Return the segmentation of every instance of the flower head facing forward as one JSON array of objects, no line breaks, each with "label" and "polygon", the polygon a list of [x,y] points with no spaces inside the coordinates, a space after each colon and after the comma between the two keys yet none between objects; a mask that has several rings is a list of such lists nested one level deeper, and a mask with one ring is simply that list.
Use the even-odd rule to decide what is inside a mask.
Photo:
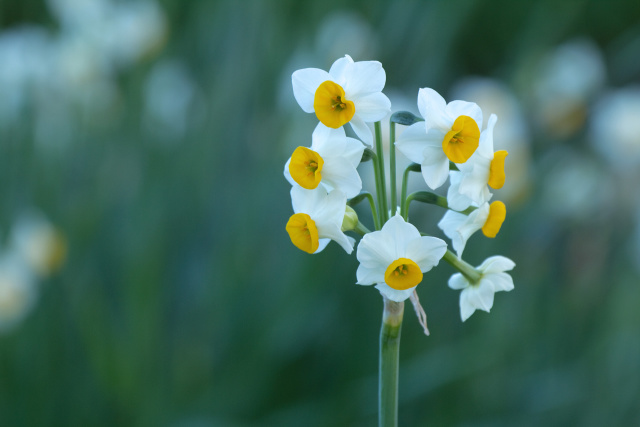
[{"label": "flower head facing forward", "polygon": [[314,108],[317,118],[326,126],[330,128],[338,128],[349,122],[353,117],[355,113],[355,107],[354,102],[346,99],[346,95],[344,89],[338,84],[330,80],[328,80],[320,84],[314,95]]},{"label": "flower head facing forward", "polygon": [[357,253],[357,258],[360,264],[357,270],[357,284],[364,285],[376,284],[376,288],[387,298],[393,301],[400,302],[410,297],[414,289],[423,280],[423,274],[438,264],[439,260],[443,257],[446,251],[446,243],[438,238],[421,236],[419,231],[412,224],[405,222],[401,216],[396,214],[380,230],[365,235],[358,246]]},{"label": "flower head facing forward", "polygon": [[315,113],[322,125],[336,129],[349,122],[357,136],[368,145],[372,144],[373,136],[366,122],[373,122],[383,119],[390,111],[390,100],[382,93],[386,80],[386,75],[379,61],[362,61],[354,62],[350,56],[346,56],[335,61],[328,72],[314,68],[308,68],[295,71],[292,76],[292,83],[295,98],[303,110],[308,113]]},{"label": "flower head facing forward", "polygon": [[360,162],[364,149],[363,143],[353,138],[346,137],[344,129],[329,129],[319,124],[313,131],[311,148],[301,147],[296,148],[284,169],[284,174],[287,180],[293,185],[298,185],[306,189],[316,189],[321,183],[328,192],[335,189],[341,190],[349,199],[355,196],[362,190],[362,181],[356,169]]},{"label": "flower head facing forward", "polygon": [[325,188],[317,188],[309,191],[299,187],[292,187],[291,192],[292,204],[295,213],[290,218],[286,226],[287,231],[293,244],[300,249],[310,254],[317,253],[323,250],[331,240],[336,241],[349,255],[353,250],[355,240],[345,235],[341,230],[341,226],[344,219],[346,208],[346,196],[338,190],[334,190],[327,194]]},{"label": "flower head facing forward", "polygon": [[453,101],[447,104],[442,96],[432,89],[428,88],[421,88],[418,95],[418,106],[424,121],[409,126],[402,134],[396,143],[397,148],[413,162],[421,164],[422,174],[428,186],[433,189],[440,187],[446,181],[449,171],[449,161],[459,164],[465,163],[474,153],[479,145],[481,135],[482,113],[479,107],[474,103],[462,101]]},{"label": "flower head facing forward", "polygon": [[473,211],[468,216],[462,213],[450,210],[448,210],[438,224],[438,226],[452,242],[452,245],[458,256],[461,257],[468,239],[477,231],[481,229],[483,233],[486,237],[493,238],[497,235],[506,217],[506,207],[502,201],[496,201],[490,204],[485,203]]},{"label": "flower head facing forward", "polygon": [[500,291],[509,291],[514,288],[513,281],[510,275],[504,272],[512,270],[516,264],[511,260],[505,257],[499,256],[495,256],[487,259],[476,269],[481,273],[480,280],[476,283],[472,283],[460,273],[454,274],[450,279],[448,283],[449,287],[456,290],[462,290],[460,297],[461,320],[464,321],[470,317],[477,309],[489,312],[493,305],[494,297],[494,293]]}]

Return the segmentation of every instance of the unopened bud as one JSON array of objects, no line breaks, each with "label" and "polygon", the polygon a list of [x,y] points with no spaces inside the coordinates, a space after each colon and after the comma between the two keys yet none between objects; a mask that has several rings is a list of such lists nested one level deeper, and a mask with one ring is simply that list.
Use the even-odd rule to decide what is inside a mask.
[{"label": "unopened bud", "polygon": [[358,218],[357,214],[354,209],[347,205],[346,208],[345,213],[341,227],[343,232],[347,231],[354,230],[358,224]]}]

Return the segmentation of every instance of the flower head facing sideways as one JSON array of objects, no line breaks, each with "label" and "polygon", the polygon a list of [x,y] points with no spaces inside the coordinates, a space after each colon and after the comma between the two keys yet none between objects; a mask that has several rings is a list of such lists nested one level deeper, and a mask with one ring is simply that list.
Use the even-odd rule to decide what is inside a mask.
[{"label": "flower head facing sideways", "polygon": [[495,238],[501,227],[506,217],[506,207],[502,201],[495,201],[490,204],[486,203],[476,209],[468,215],[451,210],[447,211],[437,226],[452,240],[452,245],[458,256],[461,257],[467,241],[476,231],[481,230],[486,237]]},{"label": "flower head facing sideways", "polygon": [[511,260],[502,256],[494,256],[485,260],[477,269],[481,275],[478,283],[473,283],[460,273],[454,274],[450,279],[448,283],[449,287],[456,290],[462,290],[460,297],[460,310],[462,322],[466,320],[477,310],[481,310],[489,312],[493,305],[494,297],[494,293],[500,291],[509,291],[514,288],[513,281],[510,275],[504,272],[512,270],[516,264]]},{"label": "flower head facing sideways", "polygon": [[492,197],[489,188],[500,189],[504,185],[506,178],[504,167],[505,159],[508,154],[506,150],[493,151],[493,130],[497,120],[497,116],[492,114],[489,119],[487,127],[481,134],[479,148],[466,163],[458,165],[459,171],[450,171],[451,183],[447,197],[450,201],[449,206],[456,210],[463,210],[472,204],[480,205],[488,201]]},{"label": "flower head facing sideways", "polygon": [[336,129],[349,122],[357,136],[369,146],[373,143],[373,135],[366,123],[379,121],[390,113],[390,100],[382,93],[386,80],[386,74],[379,61],[362,61],[354,62],[350,56],[346,56],[335,61],[328,72],[315,68],[308,68],[295,71],[292,76],[292,82],[295,99],[304,111],[308,113],[315,113],[320,122],[327,127]]},{"label": "flower head facing sideways", "polygon": [[344,129],[340,128],[336,129],[327,128],[319,124],[312,134],[312,143],[310,148],[304,147],[298,147],[287,162],[284,169],[284,174],[287,180],[293,185],[298,185],[306,189],[316,189],[321,183],[328,192],[335,189],[341,190],[349,198],[356,196],[362,188],[362,181],[356,169],[360,162],[365,146],[359,141],[353,138],[346,137]]},{"label": "flower head facing sideways", "polygon": [[479,145],[482,121],[482,112],[477,104],[458,100],[447,103],[435,90],[428,88],[421,88],[418,95],[418,106],[424,122],[415,123],[407,128],[398,139],[396,146],[402,153],[415,163],[421,164],[422,173],[426,183],[432,190],[439,187],[447,180],[449,169],[449,161],[459,164],[465,163],[474,153]]},{"label": "flower head facing sideways", "polygon": [[410,297],[414,289],[423,280],[423,274],[438,264],[439,260],[443,257],[446,251],[446,243],[439,238],[421,236],[419,231],[412,224],[405,222],[400,215],[396,214],[379,230],[365,235],[358,246],[357,253],[357,258],[360,264],[357,270],[357,284],[364,285],[375,285],[382,295],[392,301],[401,302]]},{"label": "flower head facing sideways", "polygon": [[293,244],[300,249],[310,254],[317,253],[323,250],[331,240],[336,241],[349,255],[353,250],[355,240],[345,235],[341,229],[346,209],[346,195],[338,190],[334,190],[329,193],[322,187],[312,190],[308,190],[294,186],[291,190],[292,205],[295,213],[290,218],[286,226],[287,231]]}]

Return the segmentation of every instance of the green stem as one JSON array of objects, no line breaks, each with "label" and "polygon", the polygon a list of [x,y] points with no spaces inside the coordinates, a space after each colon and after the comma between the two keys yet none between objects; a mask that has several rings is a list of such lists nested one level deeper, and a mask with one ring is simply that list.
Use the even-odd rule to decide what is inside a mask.
[{"label": "green stem", "polygon": [[354,229],[353,230],[353,231],[361,236],[363,236],[371,232],[369,229],[360,222],[358,222],[358,223]]},{"label": "green stem", "polygon": [[407,210],[406,210],[408,206],[405,202],[407,198],[407,194],[408,180],[409,172],[416,171],[420,171],[420,165],[413,163],[406,168],[403,174],[401,193],[400,199],[401,215],[407,221]]},{"label": "green stem", "polygon": [[398,381],[399,359],[399,349],[404,307],[404,302],[397,303],[389,300],[383,297],[384,305],[383,318],[380,337],[379,385],[379,427],[397,427],[398,411]]},{"label": "green stem", "polygon": [[459,258],[452,252],[448,249],[443,258],[447,262],[459,271],[470,283],[475,284],[479,282],[481,278],[481,274],[472,266],[466,262]]},{"label": "green stem", "polygon": [[390,161],[390,182],[391,212],[391,216],[394,216],[397,210],[397,199],[396,176],[396,163],[395,136],[395,123],[390,120],[390,145],[389,149]]},{"label": "green stem", "polygon": [[378,209],[376,209],[374,205],[372,208],[372,212],[375,216],[374,217],[374,221],[376,230],[380,230],[382,225],[384,222],[384,218],[382,218],[382,213],[383,209],[382,204],[382,200],[384,200],[384,196],[381,191],[382,186],[381,179],[380,166],[378,161],[376,157],[372,163],[373,165],[375,178],[376,192],[376,198]]},{"label": "green stem", "polygon": [[382,139],[381,124],[379,121],[374,123],[376,146],[376,152],[378,163],[378,173],[380,177],[379,180],[380,187],[379,193],[381,197],[378,201],[379,205],[380,225],[384,225],[388,219],[388,210],[386,194],[386,183],[384,161],[384,156],[382,144]]},{"label": "green stem", "polygon": [[374,226],[376,230],[380,230],[381,228],[375,202],[372,195],[370,193],[366,193],[365,196],[368,199],[372,213],[373,220],[374,222]]}]

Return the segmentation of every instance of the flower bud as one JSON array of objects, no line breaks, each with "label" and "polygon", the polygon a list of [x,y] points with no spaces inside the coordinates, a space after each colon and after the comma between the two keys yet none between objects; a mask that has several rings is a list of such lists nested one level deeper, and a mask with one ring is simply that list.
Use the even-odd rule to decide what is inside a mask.
[{"label": "flower bud", "polygon": [[343,232],[353,230],[355,229],[359,222],[357,214],[354,209],[347,205],[346,208],[344,217],[341,228]]}]

